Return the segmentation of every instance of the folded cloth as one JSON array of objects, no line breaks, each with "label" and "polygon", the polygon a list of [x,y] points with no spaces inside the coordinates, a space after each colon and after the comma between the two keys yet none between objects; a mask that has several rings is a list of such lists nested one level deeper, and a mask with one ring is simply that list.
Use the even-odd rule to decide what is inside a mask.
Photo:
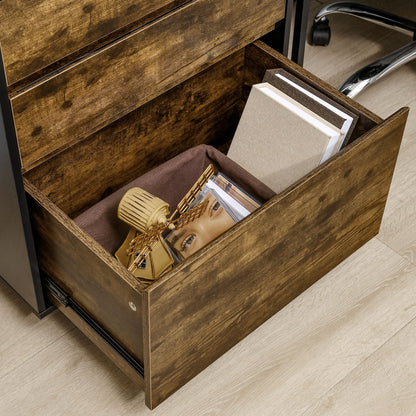
[{"label": "folded cloth", "polygon": [[129,230],[129,226],[117,218],[117,212],[118,204],[127,190],[133,187],[139,187],[162,199],[168,203],[172,213],[179,202],[197,180],[209,164],[213,164],[216,171],[220,171],[228,177],[242,189],[260,202],[265,202],[276,194],[269,188],[230,159],[212,146],[204,145],[199,145],[184,152],[155,168],[126,185],[88,209],[73,220],[108,251],[112,254],[120,247]]}]

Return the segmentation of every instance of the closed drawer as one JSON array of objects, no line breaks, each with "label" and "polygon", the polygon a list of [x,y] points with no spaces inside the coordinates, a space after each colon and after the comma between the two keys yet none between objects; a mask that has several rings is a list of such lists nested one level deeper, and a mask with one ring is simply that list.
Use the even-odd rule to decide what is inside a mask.
[{"label": "closed drawer", "polygon": [[[208,67],[167,90],[168,81],[160,94],[148,93],[153,98],[144,103],[140,93],[132,105],[135,109],[26,172],[25,185],[30,198],[31,214],[36,236],[41,269],[133,358],[142,364],[144,371],[143,385],[148,407],[154,407],[374,236],[378,233],[407,115],[406,107],[384,121],[260,42],[255,42],[217,60]],[[283,67],[349,108],[359,116],[352,143],[335,156],[281,193],[273,197],[258,210],[148,287],[144,287],[95,241],[74,223],[73,218],[108,194],[186,149],[203,143],[226,149],[235,129],[251,84],[262,81],[265,69]],[[104,350],[121,368],[134,377],[133,368],[122,359],[69,309],[61,306],[62,310]]]},{"label": "closed drawer", "polygon": [[275,23],[284,18],[284,0],[224,0],[220,2],[213,0],[193,0],[164,16],[140,27],[118,40],[46,77],[42,80],[17,92],[11,99],[23,169],[27,170],[54,154],[59,152],[133,110],[142,104],[184,80],[217,60],[223,55],[250,43],[272,29]]},{"label": "closed drawer", "polygon": [[100,44],[104,44],[135,28],[148,22],[174,8],[184,4],[190,0],[137,0],[116,2],[97,0],[83,0],[77,1],[69,0],[41,0],[34,2],[26,2],[22,0],[2,0],[0,7],[0,19],[2,27],[0,38],[7,83],[12,90],[16,90],[30,80],[46,74],[97,48]]}]

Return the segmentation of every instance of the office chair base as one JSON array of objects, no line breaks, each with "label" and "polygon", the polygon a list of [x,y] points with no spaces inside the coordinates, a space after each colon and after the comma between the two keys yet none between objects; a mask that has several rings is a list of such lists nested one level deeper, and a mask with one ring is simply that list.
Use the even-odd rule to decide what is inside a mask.
[{"label": "office chair base", "polygon": [[413,37],[413,41],[392,53],[360,69],[347,79],[342,85],[339,90],[349,97],[354,97],[364,89],[397,68],[411,60],[416,58],[416,22],[402,17],[367,5],[354,2],[336,2],[323,7],[315,16],[310,36],[310,44],[317,45],[327,46],[330,39],[330,30],[327,16],[331,14],[348,14],[404,33],[409,34]]},{"label": "office chair base", "polygon": [[314,23],[317,23],[326,19],[329,14],[346,14],[354,16],[401,32],[415,36],[416,32],[416,22],[388,12],[366,5],[354,2],[336,2],[323,7],[316,15],[314,19]]},{"label": "office chair base", "polygon": [[349,97],[353,98],[364,89],[397,68],[414,59],[416,59],[416,41],[414,41],[388,55],[362,68],[356,72],[345,81],[339,89],[343,93]]}]

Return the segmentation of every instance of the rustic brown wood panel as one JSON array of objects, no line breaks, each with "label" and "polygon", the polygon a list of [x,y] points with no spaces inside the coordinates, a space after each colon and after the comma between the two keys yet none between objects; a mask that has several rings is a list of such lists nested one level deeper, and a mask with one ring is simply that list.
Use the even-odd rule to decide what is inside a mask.
[{"label": "rustic brown wood panel", "polygon": [[268,69],[280,67],[292,73],[325,94],[330,94],[330,97],[352,111],[359,115],[359,119],[354,133],[353,138],[358,137],[382,121],[382,119],[358,103],[350,99],[333,87],[294,63],[262,42],[258,41],[247,46],[245,66],[246,72],[246,94],[247,98],[251,85],[262,81],[265,71]]},{"label": "rustic brown wood panel", "polygon": [[[34,230],[40,268],[58,284],[94,319],[137,359],[143,361],[142,328],[142,298],[141,285],[128,271],[62,212],[58,209],[29,182],[25,179],[25,189],[31,197],[29,200],[31,217]],[[130,308],[129,302],[133,302],[136,307],[136,312]]]},{"label": "rustic brown wood panel", "polygon": [[57,62],[62,64],[98,45],[97,41],[108,41],[124,32],[130,29],[132,25],[142,24],[147,21],[186,1],[158,0],[53,0],[2,0],[0,4],[0,17],[1,25],[0,38],[8,86],[26,77],[52,65]]},{"label": "rustic brown wood panel", "polygon": [[404,108],[343,150],[339,154],[285,191],[268,202],[265,206],[196,254],[145,291],[144,309],[148,315],[143,325],[145,330],[146,404],[152,408],[190,379],[356,250],[378,232],[408,112],[408,108]]},{"label": "rustic brown wood panel", "polygon": [[222,138],[231,136],[237,122],[240,109],[236,108],[241,101],[242,97],[244,50],[240,50],[197,75],[181,84],[96,133],[41,164],[25,174],[26,178],[71,217],[77,214],[152,168],[162,163],[188,148],[201,143],[209,143]]},{"label": "rustic brown wood panel", "polygon": [[106,343],[100,335],[99,335],[88,325],[70,308],[64,306],[60,303],[52,296],[48,294],[48,297],[58,310],[61,312],[79,329],[124,373],[137,385],[138,389],[144,389],[144,381],[143,377],[130,366],[125,359],[120,356],[110,345]]},{"label": "rustic brown wood panel", "polygon": [[223,57],[251,42],[267,31],[272,24],[284,17],[284,1],[268,0],[195,0],[160,19],[51,77],[13,97],[12,105],[23,166],[26,170],[50,154],[61,150],[124,115]]}]

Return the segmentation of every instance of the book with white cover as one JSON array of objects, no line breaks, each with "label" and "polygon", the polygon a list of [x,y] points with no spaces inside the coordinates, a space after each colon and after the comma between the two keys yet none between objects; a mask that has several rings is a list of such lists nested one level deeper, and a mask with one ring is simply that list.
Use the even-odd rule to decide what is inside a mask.
[{"label": "book with white cover", "polygon": [[344,137],[340,147],[347,145],[351,139],[354,128],[358,120],[358,116],[346,108],[324,94],[285,70],[281,68],[267,70],[262,82],[267,82],[303,105],[321,117],[340,129],[344,133]]},{"label": "book with white cover", "polygon": [[285,189],[334,154],[343,136],[340,130],[274,87],[267,83],[253,85],[242,115],[227,155],[229,157],[278,193]]}]

